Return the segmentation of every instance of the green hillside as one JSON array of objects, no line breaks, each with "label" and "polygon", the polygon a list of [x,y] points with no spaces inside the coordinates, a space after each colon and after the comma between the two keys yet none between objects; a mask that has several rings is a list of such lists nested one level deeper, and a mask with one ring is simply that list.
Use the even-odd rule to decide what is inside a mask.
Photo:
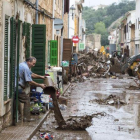
[{"label": "green hillside", "polygon": [[122,0],[119,4],[114,3],[107,7],[103,9],[93,10],[92,7],[84,7],[83,12],[83,19],[85,19],[86,23],[86,29],[87,27],[86,34],[88,34],[97,33],[102,35],[102,45],[108,45],[108,42],[106,37],[108,36],[107,28],[116,20],[122,16],[127,12],[135,9],[135,1]]}]

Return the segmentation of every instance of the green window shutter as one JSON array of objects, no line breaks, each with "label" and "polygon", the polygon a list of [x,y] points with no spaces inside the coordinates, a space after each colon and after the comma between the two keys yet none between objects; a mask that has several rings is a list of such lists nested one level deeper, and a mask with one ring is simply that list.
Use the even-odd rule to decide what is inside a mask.
[{"label": "green window shutter", "polygon": [[30,26],[32,26],[28,23],[27,22],[27,27],[25,28],[27,28],[26,41],[26,57],[27,59],[30,55]]},{"label": "green window shutter", "polygon": [[22,25],[22,35],[25,36],[26,36],[27,30],[27,23],[25,21]]},{"label": "green window shutter", "polygon": [[10,20],[10,30],[11,28],[10,33],[10,99],[13,95],[15,90],[15,70],[16,56],[16,23],[14,18],[12,17]]},{"label": "green window shutter", "polygon": [[58,42],[55,40],[51,40],[50,43],[50,65],[53,66],[57,66],[58,58]]},{"label": "green window shutter", "polygon": [[[40,75],[45,75],[45,52],[46,48],[45,50],[46,44],[46,25],[41,25],[37,24],[39,25],[34,24],[33,26],[32,24],[32,56],[36,57],[37,61],[36,65],[34,65],[36,66],[32,68],[32,72]],[[43,83],[43,80],[41,79],[36,79],[35,81],[39,83]]]},{"label": "green window shutter", "polygon": [[30,30],[31,24],[24,22],[22,25],[23,29],[22,27],[23,31],[22,29],[22,35],[25,36],[25,49],[26,47],[25,56],[27,59],[30,55]]},{"label": "green window shutter", "polygon": [[8,28],[9,22],[8,24],[9,20],[8,22],[8,17],[5,17],[5,34],[4,38],[5,36],[4,41],[4,101],[8,100],[7,99],[7,91],[8,85],[7,87],[8,81],[8,38],[9,40],[8,35],[9,31]]},{"label": "green window shutter", "polygon": [[48,62],[48,65],[50,65],[50,41],[48,41],[48,60],[47,58]]}]

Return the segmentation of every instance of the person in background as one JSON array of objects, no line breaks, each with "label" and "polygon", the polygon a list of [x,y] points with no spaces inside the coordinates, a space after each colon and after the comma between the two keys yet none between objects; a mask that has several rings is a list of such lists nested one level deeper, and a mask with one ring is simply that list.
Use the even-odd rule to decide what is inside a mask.
[{"label": "person in background", "polygon": [[46,77],[44,76],[38,75],[32,72],[31,71],[30,69],[35,66],[37,60],[35,59],[37,58],[30,56],[32,57],[27,58],[26,61],[19,64],[19,73],[18,90],[18,98],[19,102],[24,103],[24,111],[23,109],[24,116],[23,121],[34,121],[34,119],[31,119],[30,114],[30,95],[29,97],[30,89],[31,84],[32,86],[41,87],[43,89],[46,87],[44,86],[46,85],[37,83],[31,79],[34,78],[38,78],[43,79]]}]

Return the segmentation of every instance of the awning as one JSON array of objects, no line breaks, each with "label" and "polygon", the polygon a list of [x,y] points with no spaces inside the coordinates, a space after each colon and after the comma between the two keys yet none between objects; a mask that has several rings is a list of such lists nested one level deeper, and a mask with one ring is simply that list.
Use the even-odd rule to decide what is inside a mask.
[{"label": "awning", "polygon": [[54,28],[57,30],[61,30],[63,26],[63,22],[62,19],[55,18],[54,23]]}]

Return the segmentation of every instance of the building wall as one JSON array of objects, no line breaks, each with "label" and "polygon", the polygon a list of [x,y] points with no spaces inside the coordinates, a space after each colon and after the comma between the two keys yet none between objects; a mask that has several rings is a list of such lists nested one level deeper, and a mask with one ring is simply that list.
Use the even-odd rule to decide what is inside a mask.
[{"label": "building wall", "polygon": [[94,34],[94,48],[97,48],[99,50],[101,47],[101,35],[99,34]]},{"label": "building wall", "polygon": [[94,37],[91,33],[91,35],[87,35],[86,38],[86,47],[88,47],[92,49],[96,49],[94,47],[94,41],[93,43]]},{"label": "building wall", "polygon": [[[55,0],[55,18],[58,18],[62,20],[62,18],[63,12],[62,14],[63,10],[63,1],[61,0]],[[58,42],[58,67],[62,66],[61,65],[61,61],[60,63],[61,59],[61,49],[62,45],[61,42],[62,44],[61,39],[61,29],[58,34],[56,30],[54,32],[55,40],[59,41]]]},{"label": "building wall", "polygon": [[63,38],[68,38],[68,13],[66,13],[65,15],[64,13],[63,21],[64,27],[63,34]]},{"label": "building wall", "polygon": [[87,35],[86,38],[86,47],[88,47],[92,49],[96,49],[94,48],[100,49],[101,45],[101,35],[99,34],[90,34],[92,35]]},{"label": "building wall", "polygon": [[[39,18],[39,24],[46,24],[46,54],[48,54],[48,41],[52,40],[53,23],[53,19],[48,18],[43,16],[44,15],[40,15]],[[55,19],[56,18],[62,19],[62,17],[63,5],[62,7],[63,1],[61,0],[55,0],[54,15]],[[53,0],[47,0],[49,1],[43,0],[40,1],[40,6],[44,8],[48,13],[52,18],[53,12]],[[55,29],[54,30],[54,40],[57,40],[58,42],[58,66],[60,66],[60,57],[61,43],[60,38],[61,40],[61,30],[59,34],[58,35]],[[48,66],[48,55],[46,55],[46,70]]]},{"label": "building wall", "polygon": [[59,18],[62,19],[62,0],[55,0],[55,18]]},{"label": "building wall", "polygon": [[52,14],[53,9],[52,5],[53,7],[53,0],[39,0],[39,5],[43,8],[49,13],[47,14]]},{"label": "building wall", "polygon": [[[48,65],[48,41],[52,40],[52,35],[53,23],[53,19],[50,18],[41,14],[39,14],[39,19],[38,23],[41,24],[46,24],[46,56],[45,60],[46,60],[45,64],[46,68],[44,69],[47,69]],[[48,1],[44,0],[40,0],[39,3],[39,5],[45,9],[50,17],[52,17],[53,11],[53,0],[46,0]]]},{"label": "building wall", "polygon": [[[4,128],[10,125],[12,121],[11,110],[12,105],[11,104],[11,99],[9,99],[6,101],[4,101],[4,64],[4,44],[5,26],[5,16],[6,14],[9,18],[9,37],[10,39],[10,18],[13,17],[17,17],[23,22],[25,21],[30,23],[34,23],[35,18],[34,14],[35,14],[34,10],[33,10],[25,4],[22,3],[22,1],[8,0],[1,0],[0,3],[0,33],[1,31],[0,38],[0,78],[1,76],[0,83],[0,120],[0,131]],[[25,61],[25,56],[24,52],[25,50],[24,46],[25,48],[24,42],[25,44],[25,39],[26,38],[22,37],[22,33],[21,32],[20,47],[20,61],[21,63],[24,59]],[[9,46],[8,44],[9,51],[10,49],[10,41],[9,39]],[[7,86],[8,92],[9,95],[9,85]],[[8,77],[10,77],[9,73],[11,72],[9,70],[8,73]],[[9,57],[10,55],[10,51],[9,52]],[[7,61],[10,62],[10,60]],[[8,64],[10,64],[9,62]],[[32,1],[33,3],[33,0]]]},{"label": "building wall", "polygon": [[[135,25],[135,54],[136,54],[140,53],[140,23],[139,25],[140,17],[140,0],[136,0],[136,12]],[[138,47],[138,48],[137,49],[137,47]]]},{"label": "building wall", "polygon": [[131,45],[130,56],[136,55],[135,54],[135,40],[134,42],[135,36],[135,25],[132,25],[131,28]]},{"label": "building wall", "polygon": [[128,27],[128,32],[126,34],[126,41],[125,46],[128,46],[130,51],[130,55],[134,55],[134,49],[135,49],[133,45],[135,45],[131,42],[134,42],[131,40],[133,40],[135,36],[132,35],[134,35],[132,30],[133,28],[129,26],[129,24],[130,20],[133,25],[135,22],[135,11],[131,11],[128,13],[130,13],[127,18],[127,23],[126,23]]},{"label": "building wall", "polygon": [[11,124],[11,120],[7,119],[11,116],[10,108],[11,110],[11,100],[9,100],[6,102],[4,102],[4,75],[3,77],[4,69],[4,46],[3,48],[4,44],[4,38],[5,30],[4,32],[5,25],[4,27],[5,21],[5,13],[8,16],[12,16],[12,14],[14,14],[13,8],[11,7],[14,7],[14,2],[2,1],[0,1],[0,33],[1,31],[0,40],[0,78],[1,76],[0,81],[0,98],[1,96],[0,101],[0,131],[5,127]]},{"label": "building wall", "polygon": [[[73,14],[73,17],[72,14],[72,10],[70,10],[69,13],[68,17],[69,15],[69,36],[67,36],[71,39],[75,34],[76,36],[75,31],[76,26],[75,28],[75,22],[77,21],[75,21],[77,17],[76,18],[76,14]],[[76,9],[75,1],[76,0],[70,0],[69,8],[73,5]],[[73,11],[74,13],[76,12],[74,11]]]}]

